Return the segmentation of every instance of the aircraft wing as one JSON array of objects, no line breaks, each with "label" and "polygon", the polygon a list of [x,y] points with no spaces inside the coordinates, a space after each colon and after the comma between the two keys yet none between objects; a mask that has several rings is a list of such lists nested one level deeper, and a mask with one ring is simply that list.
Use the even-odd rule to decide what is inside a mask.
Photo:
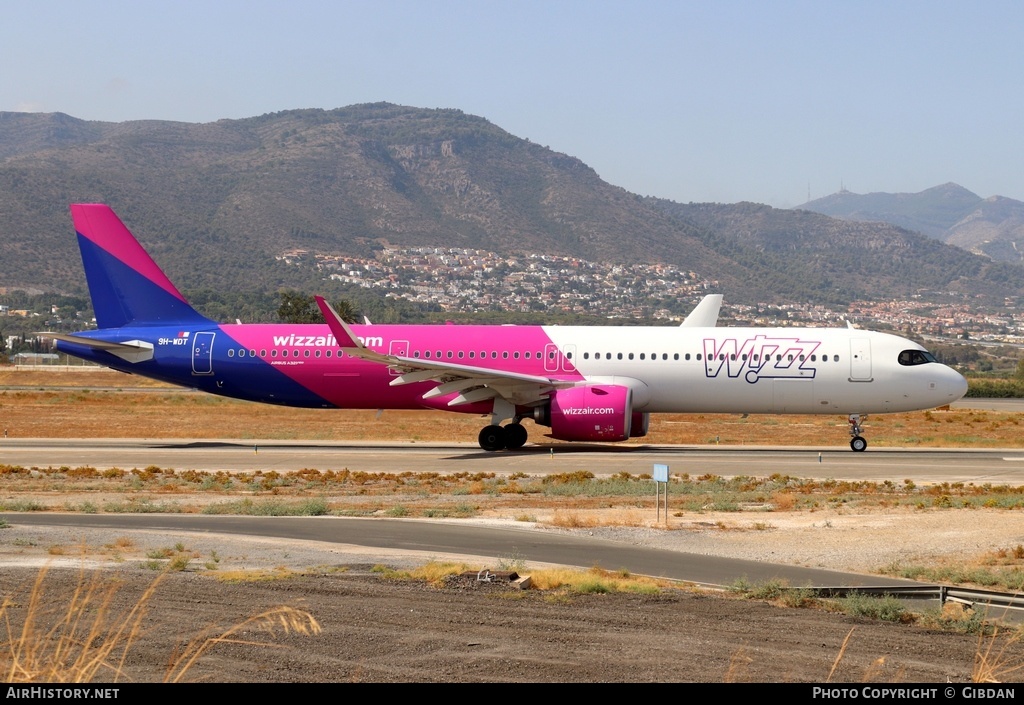
[{"label": "aircraft wing", "polygon": [[450,407],[492,399],[500,398],[517,405],[529,405],[545,401],[552,390],[575,386],[572,381],[452,363],[378,353],[366,347],[327,301],[315,295],[316,301],[339,346],[355,357],[387,365],[400,373],[390,384],[394,386],[431,381],[439,384],[423,395],[423,400],[456,394],[446,405]]}]

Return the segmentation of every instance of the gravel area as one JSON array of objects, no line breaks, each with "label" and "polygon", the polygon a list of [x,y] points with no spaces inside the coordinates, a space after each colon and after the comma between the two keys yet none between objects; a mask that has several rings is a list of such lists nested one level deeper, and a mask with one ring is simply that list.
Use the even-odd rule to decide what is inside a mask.
[{"label": "gravel area", "polygon": [[742,514],[730,513],[702,514],[682,524],[682,529],[668,531],[649,528],[600,527],[581,531],[598,537],[652,547],[693,553],[845,571],[869,573],[895,563],[928,565],[946,561],[974,561],[989,552],[1024,545],[1024,513],[1010,510],[901,510],[876,509],[853,512],[838,511]]}]

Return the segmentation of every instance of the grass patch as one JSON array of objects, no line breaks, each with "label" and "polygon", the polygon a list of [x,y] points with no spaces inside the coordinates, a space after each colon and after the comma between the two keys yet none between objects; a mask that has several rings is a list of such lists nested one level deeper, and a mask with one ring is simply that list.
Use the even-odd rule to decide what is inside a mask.
[{"label": "grass patch", "polygon": [[414,580],[423,581],[440,588],[449,577],[476,569],[462,563],[440,562],[432,561],[411,570],[398,570],[379,564],[374,566],[371,570],[383,578],[390,580]]},{"label": "grass patch", "polygon": [[51,508],[35,500],[22,500],[10,499],[8,500],[0,500],[0,511],[11,512],[30,512],[47,511]]},{"label": "grass patch", "polygon": [[1024,564],[1019,563],[1015,565],[960,565],[930,566],[891,564],[879,570],[884,574],[924,582],[978,586],[983,588],[1013,592],[1024,592]]},{"label": "grass patch", "polygon": [[102,511],[110,513],[182,513],[182,509],[180,505],[176,503],[155,503],[147,498],[141,498],[131,497],[123,501],[109,501],[104,503]]},{"label": "grass patch", "polygon": [[759,583],[751,583],[745,576],[733,582],[727,589],[731,592],[748,599],[766,600],[771,601],[780,600],[790,588],[787,582],[776,580],[772,580]]},{"label": "grass patch", "polygon": [[203,509],[203,514],[216,515],[275,516],[321,516],[329,513],[329,509],[326,501],[322,499],[313,499],[296,502],[272,499],[266,500],[254,500],[250,498],[240,500],[224,502],[209,505]]},{"label": "grass patch", "polygon": [[917,622],[922,626],[955,633],[984,635],[993,633],[995,629],[983,613],[955,602],[948,602],[940,608],[927,610],[918,616]]},{"label": "grass patch", "polygon": [[860,593],[853,593],[845,597],[827,601],[839,611],[850,616],[860,617],[883,621],[901,623],[910,623],[915,621],[915,617],[898,598],[890,595],[876,596],[871,596]]},{"label": "grass patch", "polygon": [[302,572],[293,570],[285,567],[278,567],[271,569],[218,571],[216,578],[218,581],[228,583],[238,583],[259,582],[288,579],[303,575]]},{"label": "grass patch", "polygon": [[518,554],[513,554],[500,557],[497,564],[497,570],[502,571],[507,571],[520,573],[526,570],[527,564],[525,557]]},{"label": "grass patch", "polygon": [[531,572],[530,576],[535,589],[548,591],[559,590],[571,593],[586,594],[603,594],[619,592],[628,592],[649,594],[676,587],[671,582],[643,576],[634,576],[625,571],[608,571],[597,566],[586,571],[567,568],[544,569]]}]

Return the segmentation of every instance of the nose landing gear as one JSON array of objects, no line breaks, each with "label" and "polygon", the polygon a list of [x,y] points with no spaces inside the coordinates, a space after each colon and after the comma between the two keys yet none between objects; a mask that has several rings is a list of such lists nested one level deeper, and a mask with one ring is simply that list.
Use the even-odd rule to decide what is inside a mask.
[{"label": "nose landing gear", "polygon": [[862,430],[861,421],[867,419],[866,415],[862,416],[859,414],[850,414],[848,420],[850,427],[850,433],[851,437],[850,446],[853,451],[857,452],[861,452],[866,449],[868,444],[865,438],[861,437]]}]

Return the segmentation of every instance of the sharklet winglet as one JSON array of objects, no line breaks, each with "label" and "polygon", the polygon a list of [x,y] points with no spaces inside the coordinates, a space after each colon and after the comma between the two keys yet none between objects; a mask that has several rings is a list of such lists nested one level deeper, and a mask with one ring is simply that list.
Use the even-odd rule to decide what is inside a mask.
[{"label": "sharklet winglet", "polygon": [[322,297],[317,294],[314,298],[327,324],[338,343],[338,346],[342,348],[352,348],[366,350],[365,346],[358,338],[331,305]]},{"label": "sharklet winglet", "polygon": [[680,327],[688,328],[697,327],[716,327],[720,309],[723,298],[722,294],[711,294],[704,297],[680,325]]}]

